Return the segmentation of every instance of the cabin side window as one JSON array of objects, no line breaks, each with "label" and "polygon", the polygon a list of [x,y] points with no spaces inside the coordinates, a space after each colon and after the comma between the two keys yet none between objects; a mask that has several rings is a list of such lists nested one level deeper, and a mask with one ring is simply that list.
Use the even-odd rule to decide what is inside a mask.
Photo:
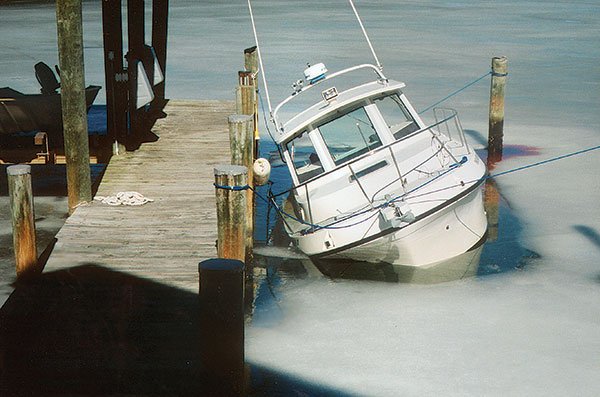
[{"label": "cabin side window", "polygon": [[286,146],[293,163],[293,165],[300,184],[324,172],[324,169],[313,145],[308,132],[304,132],[299,136],[290,141]]},{"label": "cabin side window", "polygon": [[397,140],[409,135],[418,130],[418,126],[402,102],[397,94],[395,94],[376,99],[373,101],[377,106],[391,132]]},{"label": "cabin side window", "polygon": [[341,164],[381,146],[382,143],[364,108],[361,107],[350,112],[345,113],[337,118],[319,126],[318,128],[333,160],[336,165]]}]

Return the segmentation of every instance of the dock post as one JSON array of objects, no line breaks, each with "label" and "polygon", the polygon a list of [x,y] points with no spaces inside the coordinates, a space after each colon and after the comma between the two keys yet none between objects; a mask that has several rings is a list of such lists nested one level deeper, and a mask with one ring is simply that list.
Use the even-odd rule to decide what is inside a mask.
[{"label": "dock post", "polygon": [[200,333],[203,357],[209,377],[208,384],[209,392],[219,395],[243,396],[245,387],[244,370],[244,263],[234,259],[209,259],[199,263],[199,291],[201,311]]},{"label": "dock post", "polygon": [[16,165],[7,167],[8,185],[12,215],[13,231],[13,239],[16,267],[17,278],[21,279],[33,275],[37,270],[37,257],[36,238],[34,210],[31,177],[31,166],[27,165]]},{"label": "dock post", "polygon": [[248,83],[254,87],[254,109],[253,113],[248,113],[254,115],[254,159],[259,158],[259,145],[260,139],[258,127],[259,123],[258,116],[258,78],[259,64],[257,47],[253,46],[244,50],[244,60],[245,70],[251,73],[251,78]]},{"label": "dock post", "polygon": [[492,60],[492,72],[490,94],[489,119],[488,144],[488,164],[492,164],[498,161],[502,160],[503,140],[504,108],[505,86],[508,73],[508,59],[505,57],[494,57]]},{"label": "dock post", "polygon": [[[152,46],[154,49],[156,54],[157,60],[162,72],[163,78],[166,79],[167,40],[168,34],[169,0],[152,0]],[[165,80],[163,80],[154,87],[155,98],[152,103],[152,105],[156,111],[163,109],[166,103],[165,94]]]},{"label": "dock post", "polygon": [[73,212],[78,205],[92,201],[89,159],[89,140],[88,135],[84,72],[82,13],[82,0],[56,0],[56,8],[59,60],[61,71],[61,97],[67,176],[69,214]]},{"label": "dock post", "polygon": [[217,251],[218,258],[236,259],[241,261],[245,261],[246,255],[245,249],[246,233],[246,201],[248,176],[246,167],[238,165],[221,165],[214,168],[218,230]]},{"label": "dock post", "polygon": [[[236,113],[246,115],[255,115],[257,103],[256,98],[256,89],[254,83],[254,79],[251,72],[243,71],[238,72],[239,84],[236,90]],[[255,128],[253,128],[254,133]]]},{"label": "dock post", "polygon": [[127,143],[128,130],[127,121],[127,86],[126,73],[123,62],[123,37],[121,0],[102,0],[102,16],[105,70],[105,87],[107,114],[107,133],[112,142],[112,155],[124,154]]},{"label": "dock post", "polygon": [[[246,167],[247,171],[247,185],[253,186],[253,117],[250,115],[231,115],[228,120],[230,139],[232,164]],[[248,266],[251,262],[253,247],[254,211],[253,198],[253,191],[248,191],[246,197],[246,226],[245,249],[245,261]]]}]

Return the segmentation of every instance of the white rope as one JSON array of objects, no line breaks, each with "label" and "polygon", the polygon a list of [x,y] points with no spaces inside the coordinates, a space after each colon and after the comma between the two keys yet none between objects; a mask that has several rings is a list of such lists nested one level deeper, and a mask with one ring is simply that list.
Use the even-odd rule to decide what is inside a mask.
[{"label": "white rope", "polygon": [[154,200],[146,197],[139,193],[134,191],[126,191],[124,192],[119,192],[112,196],[96,196],[93,200],[99,201],[104,204],[112,206],[118,206],[122,205],[129,206],[138,206],[143,205],[149,202],[153,202]]}]

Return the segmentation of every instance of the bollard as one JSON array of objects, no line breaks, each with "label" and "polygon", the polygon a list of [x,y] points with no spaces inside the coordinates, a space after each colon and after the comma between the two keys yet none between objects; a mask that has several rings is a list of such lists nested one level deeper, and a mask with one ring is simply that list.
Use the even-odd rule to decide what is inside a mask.
[{"label": "bollard", "polygon": [[203,359],[209,376],[208,386],[211,392],[221,395],[244,395],[244,286],[244,263],[238,260],[230,259],[209,259],[199,263],[198,267],[199,275],[199,291],[201,312],[200,333]]},{"label": "bollard", "polygon": [[494,57],[492,60],[492,73],[490,93],[489,119],[488,142],[488,164],[492,164],[498,161],[502,160],[503,138],[504,110],[504,100],[508,61],[506,57]]},{"label": "bollard", "polygon": [[214,168],[216,195],[216,200],[218,229],[217,252],[219,258],[236,259],[244,262],[246,255],[245,249],[246,235],[246,217],[247,173],[246,167],[237,165],[222,165]]},{"label": "bollard", "polygon": [[13,239],[16,267],[17,278],[23,279],[33,275],[37,272],[37,256],[35,222],[31,177],[31,166],[27,165],[16,165],[7,167],[8,182],[13,228]]},{"label": "bollard", "polygon": [[[232,164],[245,166],[248,172],[247,183],[252,187],[253,175],[253,120],[252,116],[246,115],[233,115],[228,118],[229,126]],[[248,264],[251,262],[253,245],[254,213],[253,196],[252,190],[246,193],[246,255],[244,260]]]}]

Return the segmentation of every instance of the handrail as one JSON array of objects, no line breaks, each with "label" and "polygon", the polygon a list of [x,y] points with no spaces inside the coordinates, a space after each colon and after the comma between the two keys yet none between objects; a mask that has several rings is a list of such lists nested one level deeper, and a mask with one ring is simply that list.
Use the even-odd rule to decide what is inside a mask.
[{"label": "handrail", "polygon": [[300,94],[325,81],[332,79],[341,75],[355,71],[361,69],[368,68],[374,70],[378,77],[378,81],[386,81],[388,80],[380,69],[374,65],[370,64],[361,64],[348,68],[344,69],[326,76],[322,79],[312,84],[303,87],[286,98],[276,106],[272,113],[272,121],[277,129],[279,129],[279,123],[277,118],[277,114],[282,107]]}]

